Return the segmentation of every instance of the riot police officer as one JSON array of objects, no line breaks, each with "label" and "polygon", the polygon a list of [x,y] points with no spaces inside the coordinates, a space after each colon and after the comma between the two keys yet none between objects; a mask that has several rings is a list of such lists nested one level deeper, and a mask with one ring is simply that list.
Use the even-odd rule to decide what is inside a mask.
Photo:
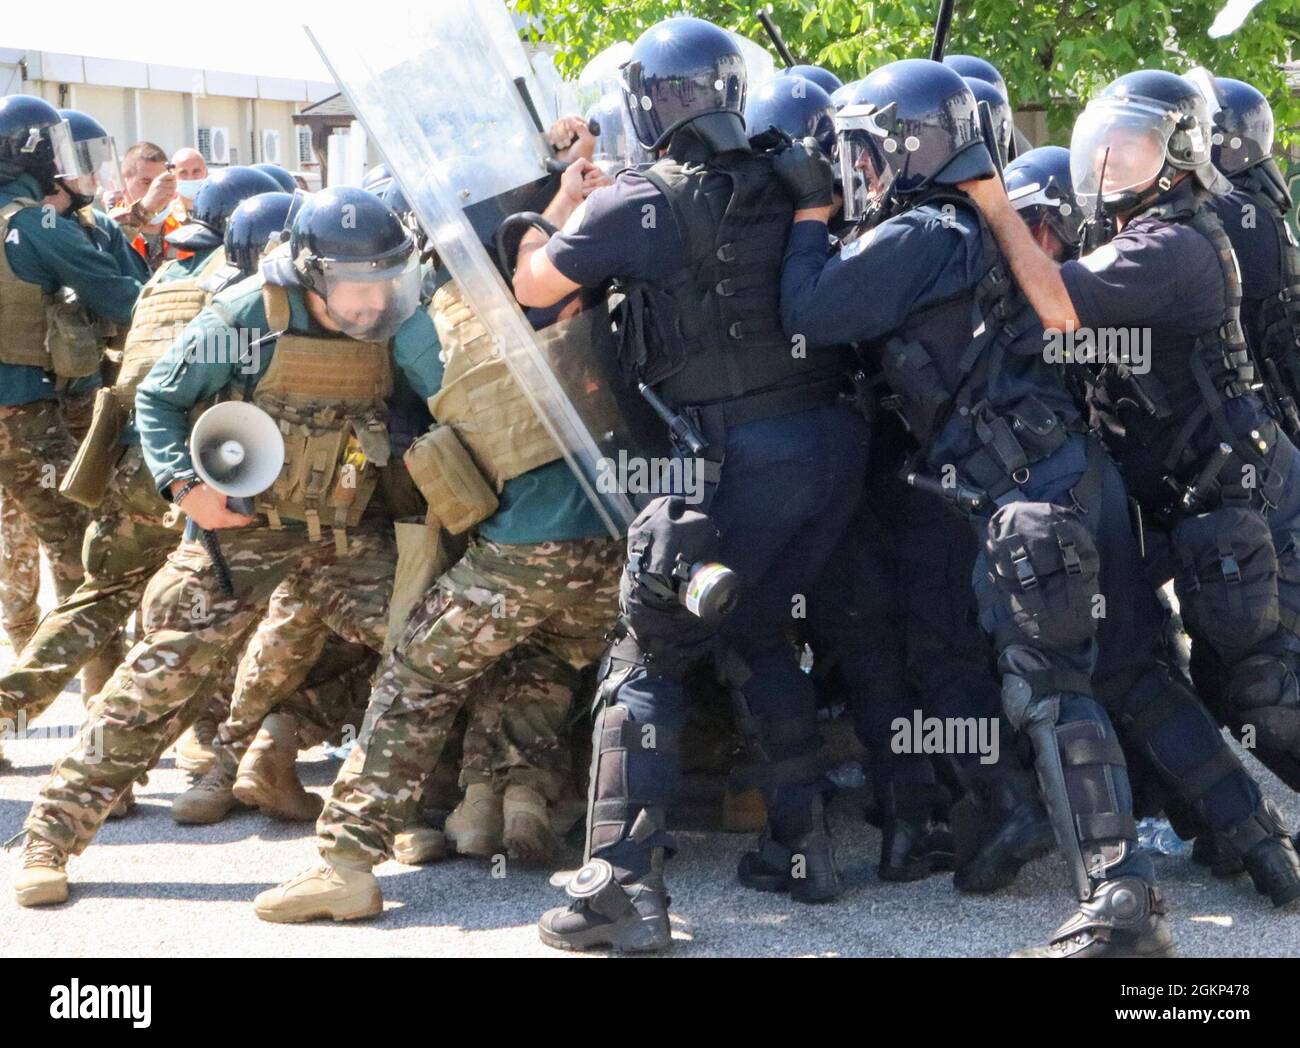
[{"label": "riot police officer", "polygon": [[[1042,329],[1001,264],[994,240],[970,202],[950,187],[990,179],[994,171],[974,125],[975,99],[959,77],[933,62],[892,63],[864,81],[861,105],[845,107],[837,117],[844,185],[858,172],[881,220],[846,243],[838,257],[826,262],[823,225],[830,208],[806,209],[796,224],[782,282],[786,330],[805,333],[814,344],[851,338],[872,345],[922,451],[916,473],[930,476],[973,516],[984,545],[974,579],[983,624],[997,647],[1005,714],[1032,742],[1045,801],[1073,878],[1081,909],[1053,938],[1049,955],[1167,954],[1172,946],[1149,861],[1138,853],[1125,762],[1110,719],[1092,695],[1098,618],[1116,616],[1132,635],[1141,633],[1126,596],[1101,590],[1101,566],[1108,557],[1126,565],[1137,561],[1121,482],[1099,447],[1090,441],[1060,371],[1045,360]],[[1198,747],[1171,748],[1169,735],[1158,737],[1161,758],[1196,765],[1211,784],[1204,810],[1219,822],[1245,820],[1258,805],[1258,791],[1223,745],[1203,709],[1190,727]],[[1156,625],[1135,667],[1130,695],[1197,717],[1194,698],[1178,690],[1149,649],[1162,641]],[[871,280],[878,308],[868,315],[853,307],[864,281]],[[853,191],[847,203],[851,217],[866,213],[866,202]]]},{"label": "riot police officer", "polygon": [[[1239,288],[1230,245],[1209,203],[1209,194],[1222,191],[1223,179],[1210,164],[1209,110],[1194,86],[1174,74],[1151,70],[1122,76],[1091,102],[1076,125],[1070,153],[1074,190],[1085,207],[1115,215],[1123,227],[1111,243],[1077,260],[1060,263],[1042,251],[999,186],[968,185],[1050,335],[1065,337],[1080,330],[1113,349],[1099,354],[1087,393],[1095,427],[1101,430],[1142,510],[1148,576],[1158,585],[1172,577],[1195,644],[1209,644],[1229,669],[1228,699],[1242,719],[1256,721],[1262,735],[1284,731],[1294,699],[1295,638],[1278,617],[1280,578],[1273,534],[1287,538],[1300,504],[1294,483],[1295,451],[1251,392],[1250,362],[1238,319]],[[1197,813],[1248,869],[1257,888],[1281,907],[1300,899],[1300,865],[1271,805],[1262,802],[1240,822],[1221,822],[1211,795],[1224,787],[1227,758],[1217,758],[1178,779],[1203,786],[1218,779]],[[1131,697],[1116,717],[1149,740],[1175,736],[1173,710],[1152,694],[1136,704]],[[1116,331],[1131,333],[1130,352],[1116,352]],[[1193,747],[1186,741],[1170,751],[1186,760]]]},{"label": "riot police officer", "polygon": [[[1295,401],[1300,391],[1300,253],[1285,216],[1294,206],[1284,180],[1273,158],[1273,114],[1266,97],[1251,85],[1228,78],[1215,78],[1208,100],[1215,108],[1211,157],[1216,168],[1230,180],[1230,191],[1210,200],[1236,255],[1241,279],[1241,326],[1255,364],[1261,371],[1255,376],[1271,414],[1294,441],[1300,437],[1300,420]],[[1264,732],[1256,741],[1253,752],[1293,789],[1300,789],[1300,763],[1295,746],[1279,748],[1274,732]],[[1207,644],[1193,648],[1192,669],[1197,685],[1212,703],[1222,707],[1226,668]],[[1292,555],[1288,543],[1279,548],[1279,572],[1287,573]],[[1225,709],[1225,720],[1240,725],[1243,720]],[[1288,603],[1281,604],[1278,613],[1289,621]],[[1284,621],[1294,633],[1296,623]]]},{"label": "riot police officer", "polygon": [[[625,348],[631,369],[682,425],[678,456],[694,461],[704,484],[697,506],[669,496],[652,501],[631,528],[617,639],[605,660],[597,703],[586,865],[567,883],[573,905],[546,912],[538,927],[543,942],[568,950],[607,945],[626,950],[663,950],[670,945],[663,861],[674,845],[664,820],[679,779],[676,744],[684,714],[683,677],[690,666],[711,654],[717,659],[765,762],[760,776],[770,820],[758,850],[741,859],[741,883],[816,903],[839,895],[839,879],[820,805],[814,692],[786,637],[797,595],[806,593],[857,502],[865,464],[866,424],[842,399],[846,361],[839,351],[805,353],[780,330],[778,274],[793,207],[777,174],[783,158],[750,145],[742,116],[747,83],[743,60],[731,35],[697,18],[674,18],[653,27],[638,40],[623,75],[627,109],[641,144],[661,156],[649,170],[622,173],[614,184],[581,197],[589,166],[573,166],[545,216],[564,230],[546,245],[536,236],[525,237],[513,281],[523,304],[540,308],[615,277],[628,290],[629,323],[646,337]],[[677,602],[678,571],[700,560],[723,563],[745,581],[737,607],[719,626],[694,617]],[[675,346],[662,335],[682,332]]]}]

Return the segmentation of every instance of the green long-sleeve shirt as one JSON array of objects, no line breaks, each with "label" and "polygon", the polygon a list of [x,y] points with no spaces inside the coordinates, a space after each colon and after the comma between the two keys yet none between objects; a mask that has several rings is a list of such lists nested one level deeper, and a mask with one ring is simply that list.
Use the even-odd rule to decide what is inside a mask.
[{"label": "green long-sleeve shirt", "polygon": [[[42,208],[27,208],[12,216],[4,246],[7,262],[18,279],[38,285],[47,294],[66,287],[75,291],[82,304],[99,316],[123,325],[129,323],[132,309],[148,275],[142,261],[126,242],[116,224],[97,211],[95,215],[96,230],[87,230],[76,217],[56,216]],[[15,406],[60,396],[52,373],[34,366],[0,364],[0,406]],[[0,207],[21,196],[39,201],[43,197],[35,177],[25,175],[0,187]],[[98,374],[72,382],[63,392],[73,394],[88,392],[101,384]]]},{"label": "green long-sleeve shirt", "polygon": [[[188,449],[189,413],[194,406],[234,384],[250,392],[268,368],[274,352],[274,339],[257,347],[253,360],[211,362],[197,347],[237,345],[241,329],[252,341],[270,332],[261,296],[263,282],[259,275],[226,290],[192,322],[137,389],[135,417],[145,459],[164,498],[172,482],[195,476]],[[485,539],[504,544],[526,544],[596,537],[607,533],[566,464],[562,460],[537,469],[505,483],[498,512],[478,529]],[[444,370],[435,329],[425,309],[418,309],[399,330],[392,342],[393,357],[415,394],[426,400],[440,389]],[[301,289],[289,289],[291,332],[320,333],[309,317]]]}]

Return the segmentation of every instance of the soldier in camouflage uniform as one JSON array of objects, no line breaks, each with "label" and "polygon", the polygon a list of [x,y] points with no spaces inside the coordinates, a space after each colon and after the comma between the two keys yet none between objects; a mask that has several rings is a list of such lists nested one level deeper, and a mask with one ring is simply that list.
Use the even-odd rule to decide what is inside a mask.
[{"label": "soldier in camouflage uniform", "polygon": [[[31,721],[46,709],[83,665],[95,679],[83,685],[83,696],[94,695],[121,660],[120,630],[142,599],[146,584],[180,540],[178,515],[159,494],[146,465],[132,417],[136,388],[164,352],[215,294],[249,273],[227,263],[222,244],[221,218],[249,195],[278,188],[268,175],[242,168],[231,168],[202,191],[205,207],[170,237],[190,255],[167,263],[150,278],[139,297],[125,341],[121,371],[104,410],[120,407],[119,422],[97,429],[91,439],[96,446],[83,449],[79,463],[90,481],[100,481],[93,495],[83,491],[80,477],[72,477],[79,498],[97,508],[83,545],[78,537],[77,564],[86,576],[74,593],[60,592],[60,605],[42,620],[30,645],[0,681],[0,716],[16,718],[21,711]],[[87,398],[64,399],[64,414],[78,439],[91,428]],[[126,255],[142,267],[139,256],[127,247]]]},{"label": "soldier in camouflage uniform", "polygon": [[0,99],[0,316],[4,321],[0,337],[0,491],[20,509],[48,553],[58,597],[71,593],[81,579],[81,544],[87,514],[58,495],[58,485],[71,462],[76,447],[60,409],[61,397],[90,394],[100,383],[100,357],[115,324],[127,323],[146,273],[111,219],[89,207],[95,177],[82,178],[68,122],[46,102],[31,96],[15,95]]},{"label": "soldier in camouflage uniform", "polygon": [[[505,850],[523,861],[545,860],[554,846],[547,809],[569,769],[561,730],[574,690],[549,668],[556,661],[577,670],[599,658],[616,614],[624,544],[611,538],[492,345],[492,339],[450,283],[434,296],[433,313],[442,349],[443,372],[430,408],[439,425],[407,453],[411,473],[428,499],[431,515],[454,533],[476,527],[465,557],[443,574],[408,619],[394,650],[382,662],[357,746],[347,758],[316,827],[322,862],[254,900],[258,916],[273,922],[364,918],[382,911],[382,896],[372,869],[391,855],[394,836],[407,825],[419,801],[421,785],[433,768],[462,707],[471,702],[470,721],[494,736],[493,744],[467,756],[466,821],[490,825],[499,811]],[[462,491],[440,491],[438,477],[447,473],[462,478],[474,471],[488,483],[486,500],[467,504]],[[491,386],[493,397],[473,396],[473,392]],[[451,459],[455,468],[435,468]]]},{"label": "soldier in camouflage uniform", "polygon": [[[202,544],[185,540],[145,588],[141,638],[100,696],[70,753],[58,761],[24,825],[28,837],[14,891],[20,906],[46,905],[67,899],[66,859],[87,847],[116,797],[151,766],[176,728],[195,718],[207,684],[219,676],[233,654],[232,644],[260,619],[263,606],[283,579],[299,570],[316,611],[344,638],[379,650],[388,626],[385,592],[391,588],[395,557],[391,525],[364,514],[389,448],[384,420],[394,367],[401,368],[417,393],[429,396],[437,373],[436,337],[427,314],[419,309],[420,273],[411,238],[396,216],[366,191],[340,187],[310,197],[293,223],[289,253],[263,273],[218,295],[159,361],[136,391],[136,421],[153,481],[201,528],[219,531],[234,597],[225,592]],[[230,511],[223,495],[197,480],[187,445],[190,411],[199,403],[225,393],[242,395],[275,418],[285,439],[285,466],[250,518]]]}]

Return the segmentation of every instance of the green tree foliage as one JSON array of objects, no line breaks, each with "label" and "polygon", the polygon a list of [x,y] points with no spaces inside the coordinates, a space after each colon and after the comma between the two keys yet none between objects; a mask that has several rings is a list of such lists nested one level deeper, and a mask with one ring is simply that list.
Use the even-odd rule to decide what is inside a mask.
[{"label": "green tree foliage", "polygon": [[[1056,138],[1067,132],[1081,103],[1116,76],[1143,66],[1182,72],[1200,63],[1219,75],[1248,80],[1266,93],[1274,107],[1280,134],[1292,142],[1300,136],[1300,102],[1289,94],[1281,64],[1291,59],[1295,41],[1300,35],[1300,7],[1295,0],[1264,0],[1230,38],[1211,39],[1207,31],[1224,0],[1060,0],[958,0],[947,50],[984,56],[1004,73],[1016,108],[1045,108]],[[771,13],[794,53],[803,60],[828,67],[846,80],[854,79],[887,62],[906,57],[928,57],[938,0],[777,0]],[[670,15],[689,14],[708,19],[766,45],[767,38],[757,19],[758,4],[735,0],[513,0],[518,12],[532,17],[534,38],[557,45],[562,70],[575,74],[591,56],[618,40],[634,40],[645,28]]]}]

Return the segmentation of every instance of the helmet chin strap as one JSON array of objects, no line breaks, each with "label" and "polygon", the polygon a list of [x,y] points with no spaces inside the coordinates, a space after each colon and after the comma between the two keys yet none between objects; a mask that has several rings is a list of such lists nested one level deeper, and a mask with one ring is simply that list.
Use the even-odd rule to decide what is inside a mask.
[{"label": "helmet chin strap", "polygon": [[1151,185],[1139,191],[1125,191],[1115,194],[1108,200],[1103,193],[1101,200],[1102,211],[1111,216],[1126,216],[1149,207],[1172,190],[1179,170],[1167,161]]}]

